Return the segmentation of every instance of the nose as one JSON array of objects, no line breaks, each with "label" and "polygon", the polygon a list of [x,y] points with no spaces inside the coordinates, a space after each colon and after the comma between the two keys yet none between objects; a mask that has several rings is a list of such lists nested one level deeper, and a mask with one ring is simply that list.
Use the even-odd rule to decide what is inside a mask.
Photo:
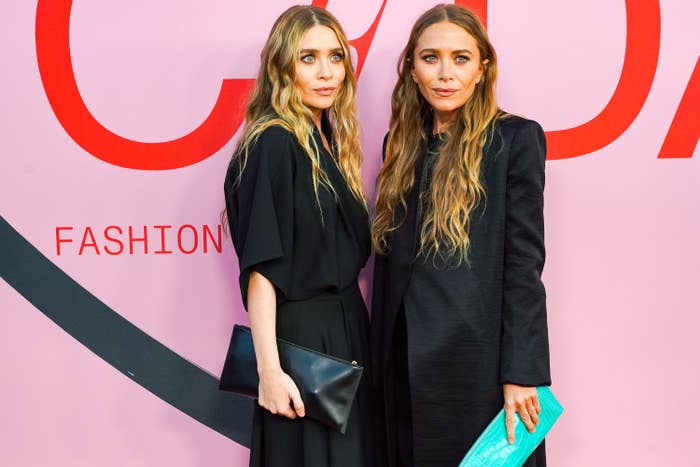
[{"label": "nose", "polygon": [[319,60],[319,70],[318,75],[319,79],[328,80],[332,78],[332,73],[330,64],[329,60]]},{"label": "nose", "polygon": [[438,79],[444,82],[449,81],[453,79],[453,74],[452,65],[449,60],[440,60]]}]

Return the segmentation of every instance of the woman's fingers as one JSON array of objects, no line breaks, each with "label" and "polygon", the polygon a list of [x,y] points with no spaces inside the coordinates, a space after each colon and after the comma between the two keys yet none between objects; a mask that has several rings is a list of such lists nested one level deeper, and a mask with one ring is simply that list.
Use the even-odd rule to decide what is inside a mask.
[{"label": "woman's fingers", "polygon": [[514,401],[506,401],[504,408],[506,416],[506,427],[508,442],[512,445],[515,441],[516,412],[525,426],[530,433],[534,433],[539,422],[539,414],[537,408],[538,402],[535,396],[526,398],[521,399]]},{"label": "woman's fingers", "polygon": [[305,409],[299,390],[294,384],[292,390],[290,393],[295,413],[300,417],[305,417]]},{"label": "woman's fingers", "polygon": [[507,434],[508,442],[512,445],[515,441],[515,414],[516,412],[514,407],[510,406],[505,406],[505,412],[506,416],[505,419]]},{"label": "woman's fingers", "polygon": [[289,398],[286,403],[282,402],[283,401],[273,402],[259,401],[259,403],[264,409],[268,410],[271,414],[283,416],[292,419],[296,418],[296,413],[291,406]]},{"label": "woman's fingers", "polygon": [[288,400],[286,407],[283,407],[280,411],[279,409],[278,414],[286,417],[290,419],[294,419],[298,417],[296,413],[292,407],[290,401]]},{"label": "woman's fingers", "polygon": [[535,403],[536,399],[537,398],[533,397],[526,402],[526,408],[534,425],[537,426],[539,423],[539,413],[536,408]]},{"label": "woman's fingers", "polygon": [[541,410],[537,394],[537,389],[534,387],[521,386],[509,383],[504,385],[504,406],[506,414],[506,420],[508,440],[511,444],[515,441],[514,431],[515,421],[515,412],[519,415],[522,422],[530,433],[534,433],[539,422],[539,416]]},{"label": "woman's fingers", "polygon": [[298,388],[292,379],[286,373],[282,373],[264,381],[265,383],[261,380],[258,393],[258,404],[273,414],[283,416],[292,419],[305,416],[305,407]]},{"label": "woman's fingers", "polygon": [[268,384],[260,384],[259,393],[258,404],[271,413],[293,419],[305,416],[305,408],[298,389],[292,379],[286,374],[283,373],[279,376],[265,382]]},{"label": "woman's fingers", "polygon": [[527,429],[530,433],[534,433],[535,429],[535,426],[526,407],[526,403],[521,403],[523,404],[519,404],[517,412]]}]

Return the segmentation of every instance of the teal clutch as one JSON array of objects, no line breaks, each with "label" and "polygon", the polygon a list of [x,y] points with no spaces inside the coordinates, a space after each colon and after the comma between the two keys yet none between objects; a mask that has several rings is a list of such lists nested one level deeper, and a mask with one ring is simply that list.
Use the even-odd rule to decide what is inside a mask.
[{"label": "teal clutch", "polygon": [[505,411],[502,409],[477,440],[457,467],[520,467],[542,441],[563,411],[563,409],[548,387],[543,386],[537,388],[541,411],[539,415],[539,422],[534,433],[529,433],[517,414],[515,418],[515,441],[512,445],[508,443],[505,422]]}]

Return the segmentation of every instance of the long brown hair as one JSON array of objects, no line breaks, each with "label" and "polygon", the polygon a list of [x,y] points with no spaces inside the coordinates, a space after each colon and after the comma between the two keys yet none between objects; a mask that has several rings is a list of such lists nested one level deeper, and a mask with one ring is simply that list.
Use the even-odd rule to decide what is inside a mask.
[{"label": "long brown hair", "polygon": [[325,26],[332,29],[341,45],[346,75],[332,107],[324,111],[333,129],[333,142],[339,167],[353,194],[362,204],[366,205],[364,190],[361,177],[362,152],[359,143],[359,126],[356,114],[356,80],[346,36],[337,19],[325,9],[309,5],[290,7],[275,21],[261,54],[261,62],[254,88],[247,106],[243,133],[232,158],[232,162],[241,164],[241,175],[245,167],[249,149],[263,131],[273,125],[281,126],[294,135],[309,157],[312,167],[312,175],[317,201],[319,184],[327,187],[330,191],[334,191],[319,161],[319,149],[313,137],[314,126],[312,112],[303,103],[295,84],[295,72],[304,33],[315,25]]},{"label": "long brown hair", "polygon": [[[466,261],[469,247],[470,216],[485,197],[485,191],[480,180],[482,152],[495,121],[501,114],[496,104],[495,85],[497,74],[497,60],[495,51],[489,40],[485,29],[475,14],[465,8],[451,4],[442,4],[427,10],[414,24],[407,43],[400,56],[398,64],[399,77],[392,94],[392,112],[385,154],[385,162],[378,176],[377,188],[376,215],[372,230],[373,245],[379,253],[388,252],[388,234],[398,228],[405,219],[406,199],[415,182],[415,166],[427,143],[426,124],[432,120],[432,108],[422,95],[411,74],[416,45],[422,33],[431,25],[442,22],[449,22],[464,28],[476,41],[481,61],[487,60],[481,79],[467,102],[458,112],[458,117],[451,125],[433,173],[427,209],[420,231],[419,253],[430,253],[446,258],[456,258],[458,263]],[[397,219],[397,208],[400,204],[404,215]]]}]

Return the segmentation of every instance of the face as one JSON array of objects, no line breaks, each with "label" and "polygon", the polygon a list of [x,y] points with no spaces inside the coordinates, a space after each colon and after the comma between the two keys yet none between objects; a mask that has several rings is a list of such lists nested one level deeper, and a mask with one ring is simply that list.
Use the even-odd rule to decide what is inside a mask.
[{"label": "face", "polygon": [[295,68],[295,83],[304,104],[311,109],[315,116],[320,117],[323,110],[331,107],[343,83],[346,72],[342,47],[334,31],[328,27],[317,25],[306,31],[301,42],[301,50]]},{"label": "face", "polygon": [[411,77],[417,84],[422,95],[434,109],[436,117],[442,121],[450,121],[473,94],[475,86],[480,82],[487,60],[482,61],[475,38],[461,27],[449,22],[441,22],[432,25],[425,29],[418,39],[412,59]]}]

